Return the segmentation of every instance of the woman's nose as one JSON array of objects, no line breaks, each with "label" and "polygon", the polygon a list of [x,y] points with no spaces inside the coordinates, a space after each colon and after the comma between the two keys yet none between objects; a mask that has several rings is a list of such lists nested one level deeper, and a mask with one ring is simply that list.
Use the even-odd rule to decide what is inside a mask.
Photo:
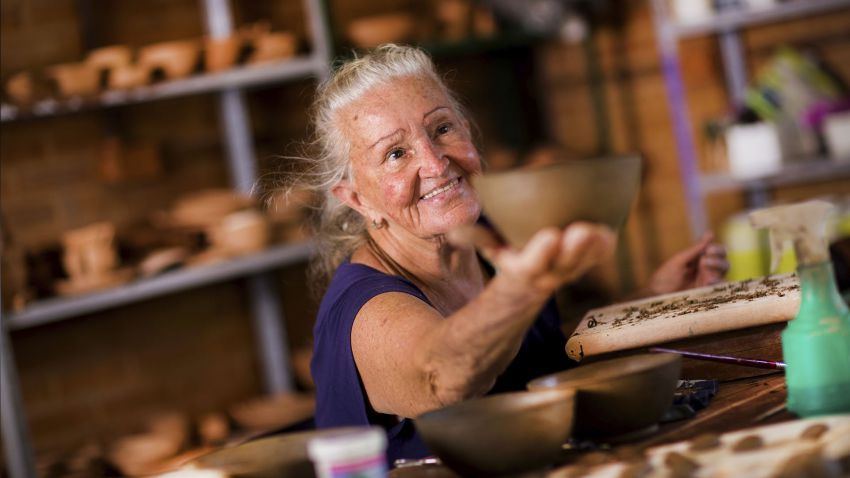
[{"label": "woman's nose", "polygon": [[420,175],[427,177],[440,177],[445,171],[449,164],[449,160],[442,149],[431,141],[427,140],[421,142],[418,155],[419,161]]}]

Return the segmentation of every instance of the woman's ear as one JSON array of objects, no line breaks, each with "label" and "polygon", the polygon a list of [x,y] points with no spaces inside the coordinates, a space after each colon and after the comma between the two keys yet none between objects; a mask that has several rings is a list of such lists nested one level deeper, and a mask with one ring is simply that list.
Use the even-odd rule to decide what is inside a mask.
[{"label": "woman's ear", "polygon": [[356,211],[368,219],[370,216],[369,214],[370,208],[362,202],[358,192],[355,190],[351,181],[347,179],[343,179],[331,188],[331,193],[340,201]]}]

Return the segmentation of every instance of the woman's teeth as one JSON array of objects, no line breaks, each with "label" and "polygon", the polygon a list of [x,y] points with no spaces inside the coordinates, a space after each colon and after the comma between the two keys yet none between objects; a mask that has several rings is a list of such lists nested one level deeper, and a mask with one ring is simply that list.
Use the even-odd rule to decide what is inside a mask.
[{"label": "woman's teeth", "polygon": [[444,186],[440,188],[431,191],[425,195],[420,198],[425,200],[447,191],[455,187],[459,182],[460,178],[455,178],[448,183]]}]

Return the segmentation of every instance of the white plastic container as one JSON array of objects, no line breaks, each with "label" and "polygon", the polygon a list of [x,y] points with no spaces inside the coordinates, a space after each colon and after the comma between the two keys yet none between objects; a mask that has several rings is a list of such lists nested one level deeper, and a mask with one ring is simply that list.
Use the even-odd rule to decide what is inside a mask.
[{"label": "white plastic container", "polygon": [[830,155],[835,161],[842,162],[850,162],[850,111],[839,113],[833,113],[826,117],[823,124],[823,132]]},{"label": "white plastic container", "polygon": [[320,437],[312,440],[308,443],[308,453],[314,464],[318,478],[383,478],[387,476],[386,454],[387,440],[385,432],[380,427],[371,427],[356,431],[341,432],[340,434]]},{"label": "white plastic container", "polygon": [[731,175],[738,179],[752,179],[767,176],[778,172],[782,166],[782,151],[779,138],[775,126],[770,123],[754,123],[756,124],[735,125],[730,127],[726,133],[727,153]]}]

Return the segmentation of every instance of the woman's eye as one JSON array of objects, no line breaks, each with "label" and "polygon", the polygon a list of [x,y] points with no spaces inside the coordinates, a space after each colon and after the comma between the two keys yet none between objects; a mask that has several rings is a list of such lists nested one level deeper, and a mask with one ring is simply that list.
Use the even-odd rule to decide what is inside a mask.
[{"label": "woman's eye", "polygon": [[395,148],[390,151],[387,156],[387,159],[392,160],[397,160],[403,157],[405,152],[402,148]]},{"label": "woman's eye", "polygon": [[436,133],[439,137],[439,135],[443,135],[449,133],[452,129],[452,125],[449,123],[446,123],[439,125],[436,130]]}]

